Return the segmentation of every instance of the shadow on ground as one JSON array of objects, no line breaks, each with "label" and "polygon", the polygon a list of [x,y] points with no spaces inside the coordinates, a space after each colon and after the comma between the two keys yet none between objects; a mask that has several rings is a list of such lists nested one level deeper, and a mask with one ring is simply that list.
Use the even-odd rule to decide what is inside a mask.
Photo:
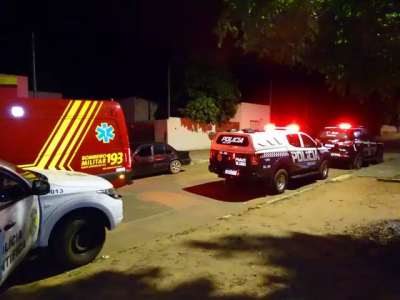
[{"label": "shadow on ground", "polygon": [[[232,272],[237,273],[235,257],[240,255],[251,258],[258,271],[257,277],[261,277],[264,283],[258,287],[258,296],[268,290],[270,292],[265,296],[257,298],[250,287],[254,279],[253,274],[248,274],[248,285],[244,285],[247,295],[220,295],[216,282],[212,281],[211,277],[178,284],[166,289],[160,287],[160,282],[169,281],[173,274],[157,268],[140,268],[136,266],[126,273],[106,271],[81,279],[53,286],[33,286],[30,291],[14,289],[3,295],[7,300],[22,299],[26,300],[37,299],[45,300],[104,299],[123,300],[128,299],[187,300],[208,300],[311,299],[399,299],[400,293],[400,248],[398,242],[381,245],[367,241],[355,240],[346,235],[318,236],[299,233],[295,233],[287,237],[259,236],[255,235],[223,236],[213,241],[190,241],[186,246],[190,248],[200,248],[215,259],[232,261]],[[283,272],[271,272],[271,267],[284,269]],[[217,274],[219,270],[213,270]]]},{"label": "shadow on ground", "polygon": [[275,284],[283,285],[284,287],[273,292],[267,297],[262,299],[394,299],[400,299],[400,240],[383,245],[365,240],[356,240],[346,235],[318,236],[299,233],[295,233],[288,237],[256,236],[225,236],[213,241],[193,241],[189,243],[190,247],[203,249],[212,252],[219,259],[229,259],[241,254],[259,256],[258,263],[267,272],[267,267],[274,267],[283,268],[285,274],[278,275],[264,274],[265,289],[268,285]]},{"label": "shadow on ground", "polygon": [[[261,182],[243,182],[235,184],[229,183],[223,180],[219,181],[216,181],[189,187],[182,189],[185,191],[200,196],[224,202],[247,202],[255,199],[273,195],[268,185]],[[316,180],[310,177],[298,179],[292,179],[287,188],[289,190],[296,190],[302,187],[316,183]]]}]

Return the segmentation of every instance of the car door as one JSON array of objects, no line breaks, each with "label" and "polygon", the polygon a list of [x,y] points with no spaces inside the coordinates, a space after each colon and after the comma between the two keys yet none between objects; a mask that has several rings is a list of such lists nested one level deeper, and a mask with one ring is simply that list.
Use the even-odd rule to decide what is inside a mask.
[{"label": "car door", "polygon": [[366,132],[366,138],[368,141],[368,157],[371,158],[375,157],[377,153],[377,143],[376,139],[372,134],[367,131]]},{"label": "car door", "polygon": [[152,174],[154,168],[153,165],[154,158],[153,160],[152,146],[150,145],[143,145],[137,149],[133,156],[133,159],[132,172],[134,176],[139,176],[149,174]]},{"label": "car door", "polygon": [[302,165],[301,166],[302,160],[302,155],[303,151],[301,142],[300,137],[298,133],[294,133],[292,134],[288,134],[286,135],[288,142],[288,148],[289,152],[291,155],[293,163],[292,170],[291,169],[292,175],[296,175],[300,174],[304,171]]},{"label": "car door", "polygon": [[4,168],[0,168],[0,232],[2,243],[1,256],[0,284],[4,281],[34,246],[38,236],[39,228],[39,206],[38,197],[30,194],[30,187],[28,183],[16,174]]},{"label": "car door", "polygon": [[368,158],[370,155],[371,150],[370,145],[368,134],[366,131],[361,131],[357,142],[359,143],[359,147],[361,147],[361,152],[364,159]]},{"label": "car door", "polygon": [[152,150],[153,150],[154,162],[153,161],[154,172],[164,172],[166,171],[169,164],[169,160],[167,160],[166,148],[165,145],[161,144],[155,144],[157,145],[153,145]]},{"label": "car door", "polygon": [[303,162],[302,160],[301,164],[305,171],[315,171],[319,166],[320,158],[317,147],[317,143],[310,137],[304,133],[300,133],[301,140],[304,157],[302,157]]}]

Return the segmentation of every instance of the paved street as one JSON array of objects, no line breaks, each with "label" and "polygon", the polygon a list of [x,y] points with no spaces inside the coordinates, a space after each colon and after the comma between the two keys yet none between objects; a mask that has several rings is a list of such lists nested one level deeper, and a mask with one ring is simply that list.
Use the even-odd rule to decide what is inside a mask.
[{"label": "paved street", "polygon": [[[208,163],[187,166],[184,171],[177,175],[161,175],[135,180],[133,184],[119,190],[124,200],[124,222],[113,231],[108,233],[107,241],[102,254],[108,254],[127,249],[143,243],[151,239],[180,232],[210,223],[225,215],[239,213],[251,206],[268,201],[280,196],[268,196],[264,187],[256,184],[236,186],[227,186],[213,174],[208,172]],[[316,181],[312,179],[294,181],[285,194],[290,194],[317,184],[323,184],[325,181]],[[330,178],[350,172],[345,170],[330,169]]]}]

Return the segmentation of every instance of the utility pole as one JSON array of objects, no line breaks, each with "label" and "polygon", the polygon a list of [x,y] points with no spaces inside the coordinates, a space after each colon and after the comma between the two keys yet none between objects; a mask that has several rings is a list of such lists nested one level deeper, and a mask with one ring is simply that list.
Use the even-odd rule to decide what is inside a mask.
[{"label": "utility pole", "polygon": [[34,32],[32,32],[32,58],[33,76],[33,86],[34,98],[38,97],[37,96],[37,87],[36,70],[36,63],[35,46],[35,39]]},{"label": "utility pole", "polygon": [[170,63],[168,63],[168,97],[167,101],[168,101],[167,105],[168,117],[169,120],[170,116]]}]

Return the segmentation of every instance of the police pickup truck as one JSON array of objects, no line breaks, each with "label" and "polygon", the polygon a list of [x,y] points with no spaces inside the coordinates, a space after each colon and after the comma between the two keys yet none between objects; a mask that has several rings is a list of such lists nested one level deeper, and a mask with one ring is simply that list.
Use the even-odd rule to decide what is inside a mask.
[{"label": "police pickup truck", "polygon": [[42,170],[34,171],[24,170],[4,161],[0,160],[0,243],[2,247],[0,253],[1,268],[0,273],[0,285],[32,249],[43,247],[48,247],[50,253],[62,264],[69,267],[76,267],[84,265],[94,260],[101,250],[105,240],[105,228],[111,230],[121,223],[123,218],[123,204],[121,198],[111,184],[104,179],[91,175],[75,172]]},{"label": "police pickup truck", "polygon": [[217,135],[213,141],[210,153],[210,160],[209,171],[218,175],[219,177],[234,181],[246,181],[264,179],[271,185],[273,192],[279,194],[284,192],[288,184],[289,178],[297,178],[314,175],[322,179],[327,179],[329,171],[329,164],[330,154],[328,149],[317,143],[308,135],[298,131],[298,125],[292,125],[284,128],[266,127],[266,131],[260,132],[256,132],[251,129],[237,132],[222,132]]}]

